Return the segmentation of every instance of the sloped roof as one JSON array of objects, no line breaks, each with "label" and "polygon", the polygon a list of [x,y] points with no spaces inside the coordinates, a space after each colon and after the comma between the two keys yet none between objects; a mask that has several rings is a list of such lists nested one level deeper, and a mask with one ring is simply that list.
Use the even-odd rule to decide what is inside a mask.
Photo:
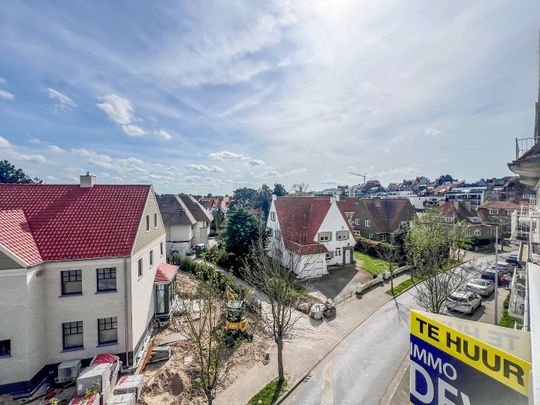
[{"label": "sloped roof", "polygon": [[489,202],[481,206],[480,208],[484,208],[507,209],[505,210],[518,209],[524,205],[529,205],[529,201],[528,200],[524,200],[522,201],[497,201]]},{"label": "sloped roof", "polygon": [[464,221],[474,223],[471,219],[478,217],[478,214],[474,212],[467,208],[466,204],[460,201],[450,201],[452,200],[444,202],[438,209],[446,216],[449,217],[455,217],[457,221]]},{"label": "sloped roof", "polygon": [[176,266],[161,262],[156,271],[155,280],[154,278],[154,283],[168,283],[172,281],[176,274],[179,266]]},{"label": "sloped roof", "polygon": [[213,220],[213,217],[210,212],[206,209],[194,198],[190,195],[184,194],[179,194],[179,198],[197,221],[207,221],[209,222]]},{"label": "sloped roof", "polygon": [[20,259],[30,267],[43,261],[42,259],[23,210],[18,209],[12,210],[0,210],[0,245]]},{"label": "sloped roof", "polygon": [[[85,188],[75,185],[0,184],[0,211],[20,210],[24,213],[27,225],[43,261],[130,256],[146,202],[151,189],[151,185],[97,185]],[[7,243],[7,237],[4,232],[0,243]],[[20,214],[8,214],[14,218],[22,219]],[[34,252],[33,260],[37,259]]]},{"label": "sloped roof", "polygon": [[[284,196],[278,197],[274,202],[281,231],[286,248],[300,254],[305,254],[324,253],[328,251],[323,244],[314,241],[318,231],[331,206],[331,199],[327,197],[293,197]],[[346,223],[350,226],[342,208],[346,205],[338,203],[338,207]]]},{"label": "sloped roof", "polygon": [[163,220],[166,225],[194,225],[197,221],[191,212],[180,198],[178,195],[167,194],[165,195],[157,195],[157,200]]},{"label": "sloped roof", "polygon": [[391,233],[397,230],[402,222],[411,220],[415,210],[408,198],[393,198],[383,199],[377,198],[367,199],[363,199],[357,199],[358,209],[360,217],[367,213],[372,223],[372,227],[379,233]]}]

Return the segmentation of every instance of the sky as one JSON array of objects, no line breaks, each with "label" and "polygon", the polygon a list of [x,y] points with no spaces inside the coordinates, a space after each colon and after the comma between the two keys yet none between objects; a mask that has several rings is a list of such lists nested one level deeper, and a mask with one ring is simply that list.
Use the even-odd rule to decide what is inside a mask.
[{"label": "sky", "polygon": [[363,181],[349,172],[361,173],[384,184],[421,175],[432,178],[448,173],[459,179],[473,180],[511,174],[505,164],[513,159],[515,138],[533,137],[534,106],[538,93],[538,31],[540,27],[540,1],[466,0],[251,1],[65,1],[29,2],[11,0],[0,2],[0,156],[47,183],[74,183],[86,171],[96,174],[98,183],[152,183],[157,193],[231,193],[236,187],[258,187],[263,183],[308,184],[311,191]]}]

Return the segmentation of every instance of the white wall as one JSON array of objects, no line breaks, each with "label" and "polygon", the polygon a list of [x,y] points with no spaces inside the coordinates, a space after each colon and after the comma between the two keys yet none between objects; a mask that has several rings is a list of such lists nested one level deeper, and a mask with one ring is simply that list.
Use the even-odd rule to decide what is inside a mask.
[{"label": "white wall", "polygon": [[191,225],[170,225],[166,227],[167,229],[167,242],[182,242],[191,241],[193,238],[193,230]]},{"label": "white wall", "polygon": [[199,244],[207,244],[208,242],[208,237],[210,230],[210,222],[206,221],[206,227],[202,221],[198,221],[194,224],[193,229],[193,246]]}]

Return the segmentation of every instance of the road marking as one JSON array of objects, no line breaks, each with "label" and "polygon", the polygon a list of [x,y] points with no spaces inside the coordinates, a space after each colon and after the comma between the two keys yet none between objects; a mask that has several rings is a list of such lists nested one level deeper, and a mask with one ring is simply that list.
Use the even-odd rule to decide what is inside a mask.
[{"label": "road marking", "polygon": [[321,405],[333,405],[334,401],[333,400],[333,362],[331,361],[324,366],[322,373],[321,399]]}]

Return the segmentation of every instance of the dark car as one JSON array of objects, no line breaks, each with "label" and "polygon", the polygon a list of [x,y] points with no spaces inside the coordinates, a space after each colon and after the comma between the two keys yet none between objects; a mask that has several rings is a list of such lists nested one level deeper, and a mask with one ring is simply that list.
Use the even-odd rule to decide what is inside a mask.
[{"label": "dark car", "polygon": [[522,266],[518,259],[516,255],[510,255],[506,260],[507,263],[513,266],[515,266],[519,268],[522,268]]},{"label": "dark car", "polygon": [[[495,275],[496,273],[494,269],[488,269],[481,274],[481,279],[489,280],[493,282],[495,282]],[[498,281],[499,285],[501,285],[503,280],[506,273],[506,272],[498,270]]]}]

